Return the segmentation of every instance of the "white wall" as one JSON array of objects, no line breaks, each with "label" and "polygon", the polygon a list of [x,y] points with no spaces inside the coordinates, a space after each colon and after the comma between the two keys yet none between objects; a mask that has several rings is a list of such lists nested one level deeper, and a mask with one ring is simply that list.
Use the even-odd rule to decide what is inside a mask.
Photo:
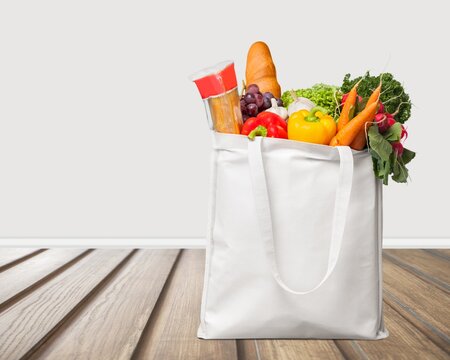
[{"label": "white wall", "polygon": [[419,154],[410,167],[412,182],[408,185],[391,184],[385,190],[385,236],[390,237],[450,237],[448,214],[450,169],[447,153],[450,130],[448,36],[450,28],[444,1],[413,2],[401,1],[381,1],[369,3],[358,1],[300,2],[278,1],[243,2],[239,1],[90,1],[13,1],[0,3],[0,237],[201,237],[205,234],[210,141],[202,103],[194,85],[186,79],[190,73],[225,59],[234,59],[239,77],[243,75],[247,48],[254,40],[264,40],[270,45],[283,89],[311,86],[315,81],[339,84],[346,72],[358,75],[369,69],[377,73],[386,69],[403,81],[415,104],[409,125],[410,137],[406,145]]}]

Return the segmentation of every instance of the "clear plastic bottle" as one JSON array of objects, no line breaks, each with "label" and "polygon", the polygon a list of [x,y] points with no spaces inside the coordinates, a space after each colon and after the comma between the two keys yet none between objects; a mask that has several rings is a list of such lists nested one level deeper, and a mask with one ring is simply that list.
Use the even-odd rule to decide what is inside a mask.
[{"label": "clear plastic bottle", "polygon": [[197,86],[204,103],[210,128],[218,132],[226,133],[239,134],[243,123],[240,107],[240,101],[237,86],[236,76],[233,62],[227,61],[203,70],[191,76],[191,80],[194,81]]}]

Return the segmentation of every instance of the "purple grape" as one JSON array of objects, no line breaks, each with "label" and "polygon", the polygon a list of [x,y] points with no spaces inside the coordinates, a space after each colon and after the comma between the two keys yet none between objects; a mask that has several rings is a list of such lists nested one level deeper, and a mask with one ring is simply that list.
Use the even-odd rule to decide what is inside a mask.
[{"label": "purple grape", "polygon": [[243,115],[242,118],[243,118],[243,122],[244,122],[250,117],[247,115]]},{"label": "purple grape", "polygon": [[259,93],[259,87],[255,84],[251,84],[247,86],[246,93],[255,94]]},{"label": "purple grape", "polygon": [[240,106],[241,112],[243,115],[247,113],[246,105],[247,107],[247,105],[244,99],[241,99],[240,102]]},{"label": "purple grape", "polygon": [[275,97],[274,96],[271,92],[266,92],[263,94],[264,98],[268,98],[270,101],[270,99]]},{"label": "purple grape", "polygon": [[283,106],[283,102],[281,98],[280,98],[278,99],[277,100],[277,105],[281,107]]},{"label": "purple grape", "polygon": [[256,104],[252,103],[247,105],[247,114],[251,117],[253,117],[257,115],[258,113],[258,106]]},{"label": "purple grape", "polygon": [[254,95],[255,97],[255,102],[259,109],[260,108],[263,106],[264,103],[264,100],[263,95],[262,95],[259,93]]},{"label": "purple grape", "polygon": [[265,97],[263,99],[263,104],[262,109],[266,110],[270,108],[272,104],[271,105],[271,100],[269,98]]},{"label": "purple grape", "polygon": [[255,95],[251,93],[247,93],[244,97],[245,100],[247,104],[254,104],[256,102]]}]

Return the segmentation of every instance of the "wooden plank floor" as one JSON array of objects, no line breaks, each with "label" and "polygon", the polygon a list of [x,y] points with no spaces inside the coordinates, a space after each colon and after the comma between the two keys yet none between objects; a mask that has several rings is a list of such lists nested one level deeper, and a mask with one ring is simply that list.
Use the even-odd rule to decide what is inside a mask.
[{"label": "wooden plank floor", "polygon": [[380,341],[322,340],[200,340],[196,338],[199,317],[204,265],[204,250],[104,250],[56,249],[0,249],[0,360],[29,359],[90,359],[94,360],[129,359],[223,359],[227,360],[312,359],[450,359],[450,250],[384,250],[384,304],[386,325],[390,333],[389,338]]}]

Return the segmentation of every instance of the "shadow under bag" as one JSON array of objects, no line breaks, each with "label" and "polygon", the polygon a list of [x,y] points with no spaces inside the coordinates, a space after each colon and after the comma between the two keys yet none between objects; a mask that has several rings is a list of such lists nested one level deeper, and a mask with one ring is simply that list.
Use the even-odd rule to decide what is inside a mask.
[{"label": "shadow under bag", "polygon": [[353,151],[348,147],[333,147],[279,139],[258,137],[252,142],[245,136],[213,133],[213,144],[210,218],[208,227],[206,261],[200,325],[197,336],[206,339],[274,338],[371,339],[381,339],[387,337],[382,314],[382,186],[373,174],[372,161],[367,151]]}]

